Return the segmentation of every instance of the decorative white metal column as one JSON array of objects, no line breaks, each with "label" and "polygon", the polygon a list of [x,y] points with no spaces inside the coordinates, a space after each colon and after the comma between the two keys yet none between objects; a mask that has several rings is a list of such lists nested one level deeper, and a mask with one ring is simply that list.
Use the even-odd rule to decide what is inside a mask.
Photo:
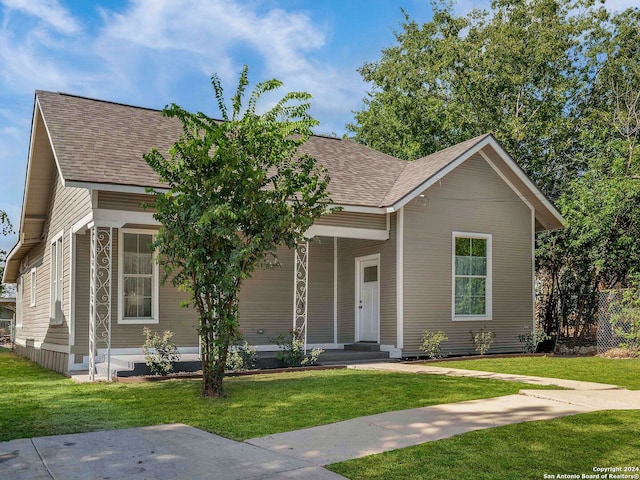
[{"label": "decorative white metal column", "polygon": [[92,226],[90,230],[91,237],[90,266],[90,311],[89,334],[89,373],[91,382],[95,381],[95,364],[99,346],[103,345],[106,349],[108,380],[111,380],[110,358],[111,334],[111,298],[112,276],[112,248],[113,228]]},{"label": "decorative white metal column", "polygon": [[308,268],[309,260],[308,256],[309,250],[309,241],[298,244],[294,252],[294,300],[293,323],[293,330],[300,329],[304,336],[304,352],[306,355],[307,347],[307,318],[308,296]]}]

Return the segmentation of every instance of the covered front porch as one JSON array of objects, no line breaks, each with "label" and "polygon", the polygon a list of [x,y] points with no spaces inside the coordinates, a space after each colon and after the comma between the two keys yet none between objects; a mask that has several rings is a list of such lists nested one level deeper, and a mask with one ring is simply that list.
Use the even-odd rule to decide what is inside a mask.
[{"label": "covered front porch", "polygon": [[[346,345],[344,349],[332,349],[326,350],[319,356],[318,365],[323,366],[350,365],[354,364],[373,363],[384,361],[398,361],[389,357],[389,353],[380,351],[378,344],[355,344]],[[101,380],[110,380],[118,378],[150,375],[150,371],[145,362],[144,356],[140,354],[112,354],[109,363],[102,361],[97,361],[94,379]],[[181,355],[180,359],[174,366],[173,373],[193,373],[201,370],[201,360],[198,353],[187,353]],[[274,369],[280,367],[276,351],[265,351],[260,353],[256,369]],[[77,375],[90,378],[89,371],[79,371],[72,374],[72,378]]]},{"label": "covered front porch", "polygon": [[[349,362],[402,356],[398,340],[396,274],[397,257],[395,235],[390,235],[396,226],[389,214],[375,216],[379,228],[342,227],[334,225],[315,225],[307,232],[306,239],[294,250],[279,248],[277,252],[278,267],[260,269],[247,279],[240,293],[239,314],[240,328],[245,340],[256,347],[260,358],[275,358],[278,348],[274,339],[280,335],[288,335],[292,329],[299,329],[303,335],[306,349],[319,348],[326,350],[319,362]],[[125,331],[133,332],[132,327],[117,320],[120,299],[117,294],[118,230],[130,228],[126,225],[94,224],[88,225],[90,276],[88,363],[90,375],[102,374],[108,378],[115,371],[131,370],[131,366],[145,362],[135,341],[123,342]],[[167,318],[161,302],[156,325],[150,325],[151,330],[162,331],[172,328],[189,329],[189,342],[176,343],[180,349],[189,352],[185,358],[195,362],[197,358],[197,340],[194,325],[179,324]],[[354,345],[365,344],[374,352],[348,351]],[[193,311],[183,313],[193,323]],[[184,331],[180,338],[187,338]]]}]

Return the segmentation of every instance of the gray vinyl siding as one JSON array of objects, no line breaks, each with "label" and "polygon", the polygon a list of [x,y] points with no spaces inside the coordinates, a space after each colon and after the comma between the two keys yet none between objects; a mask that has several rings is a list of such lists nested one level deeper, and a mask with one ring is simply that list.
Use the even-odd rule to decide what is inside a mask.
[{"label": "gray vinyl siding", "polygon": [[75,281],[75,304],[74,317],[75,323],[74,334],[75,342],[71,349],[72,353],[77,354],[74,359],[75,363],[83,363],[83,356],[88,355],[89,320],[90,282],[90,235],[88,232],[84,234],[77,234],[75,237],[76,248]]},{"label": "gray vinyl siding", "polygon": [[[521,349],[516,336],[531,328],[533,319],[532,215],[530,210],[480,156],[476,154],[425,192],[425,198],[420,202],[412,201],[404,207],[404,355],[418,355],[421,334],[424,329],[444,331],[450,339],[442,345],[446,353],[455,354],[474,353],[470,330],[477,331],[481,329],[494,332],[496,336],[491,352],[512,352]],[[482,321],[453,321],[451,317],[452,275],[452,235],[453,231],[492,234],[492,299],[493,307],[491,319]]]},{"label": "gray vinyl siding", "polygon": [[138,212],[148,212],[153,210],[146,209],[141,205],[151,203],[152,195],[142,194],[126,193],[118,192],[98,191],[98,208],[103,209],[118,210]]},{"label": "gray vinyl siding", "polygon": [[[111,345],[112,349],[125,348],[141,348],[144,340],[143,327],[148,326],[152,332],[157,332],[161,333],[167,330],[174,332],[173,343],[180,347],[197,347],[197,315],[195,310],[189,307],[184,308],[179,305],[188,297],[185,293],[181,292],[168,281],[165,285],[159,284],[159,323],[151,324],[130,324],[118,323],[118,290],[119,286],[118,229],[114,228],[112,236],[112,279],[111,302]],[[80,363],[82,356],[88,355],[90,267],[90,235],[88,231],[85,235],[76,235],[76,300],[75,323],[75,346],[71,351],[77,355],[76,362]],[[159,271],[160,279],[163,274],[163,269],[161,265]],[[101,343],[97,348],[105,348]]]},{"label": "gray vinyl siding", "polygon": [[341,211],[333,213],[324,215],[314,222],[316,225],[337,226],[341,227],[362,228],[380,230],[386,230],[386,214],[373,214]]},{"label": "gray vinyl siding", "polygon": [[333,307],[334,303],[333,293],[334,255],[334,239],[327,237],[317,237],[310,241],[309,269],[307,334],[309,343],[333,343],[334,339],[333,331],[334,317]]},{"label": "gray vinyl siding", "polygon": [[[293,324],[294,268],[294,252],[284,247],[279,247],[276,252],[280,266],[272,268],[255,270],[251,278],[245,280],[240,293],[239,310],[239,319],[244,338],[251,344],[260,345],[270,345],[273,338],[281,334],[287,335]],[[333,343],[333,238],[319,237],[310,241],[309,255],[308,314],[307,343]],[[264,333],[259,334],[258,331],[263,329]]]},{"label": "gray vinyl siding", "polygon": [[[44,226],[44,240],[28,253],[28,263],[22,270],[24,290],[23,299],[23,332],[18,332],[18,338],[25,338],[34,339],[37,343],[42,341],[65,345],[68,341],[68,319],[70,276],[69,265],[70,253],[69,236],[70,226],[90,210],[90,201],[88,191],[84,189],[63,187],[56,173],[50,195],[50,210],[48,214],[48,219]],[[50,325],[50,270],[51,240],[61,232],[63,232],[63,258],[64,262],[63,283],[63,323],[59,325]],[[36,307],[30,307],[31,279],[30,270],[36,268],[37,284]]]},{"label": "gray vinyl siding", "polygon": [[390,239],[385,241],[376,241],[338,238],[338,343],[352,343],[355,339],[355,258],[375,254],[380,254],[380,324],[381,344],[396,345],[397,316],[396,311],[396,238],[395,227],[396,221],[394,213],[391,218]]},{"label": "gray vinyl siding", "polygon": [[[63,187],[56,170],[54,174],[50,195],[49,210],[44,228],[44,240],[29,252],[27,264],[22,268],[23,284],[22,304],[23,320],[23,328],[16,332],[17,339],[46,343],[41,350],[46,350],[46,344],[69,346],[69,320],[68,316],[70,301],[70,260],[71,256],[70,239],[71,228],[75,222],[90,212],[91,206],[89,191],[81,188]],[[51,324],[50,319],[51,285],[50,270],[51,242],[61,231],[63,247],[63,302],[62,307],[63,319],[61,324]],[[51,353],[40,352],[34,347],[27,347],[25,354],[39,363],[46,362],[47,367],[62,372],[67,371],[60,352]],[[31,281],[31,270],[36,267],[36,306],[30,307]]]},{"label": "gray vinyl siding", "polygon": [[[239,296],[239,315],[240,327],[244,337],[251,345],[269,345],[271,339],[281,334],[287,334],[292,327],[293,299],[294,252],[284,247],[279,247],[276,252],[279,266],[259,269],[253,272],[252,276],[244,281]],[[257,333],[260,329],[264,333]]]}]

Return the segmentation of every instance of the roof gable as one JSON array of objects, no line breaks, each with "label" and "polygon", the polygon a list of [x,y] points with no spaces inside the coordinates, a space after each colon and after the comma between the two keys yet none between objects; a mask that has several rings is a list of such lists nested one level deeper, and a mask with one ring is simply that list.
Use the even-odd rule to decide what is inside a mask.
[{"label": "roof gable", "polygon": [[521,200],[534,210],[537,224],[536,231],[560,229],[565,225],[564,219],[551,202],[533,183],[519,166],[502,147],[492,134],[486,134],[473,138],[409,163],[405,168],[384,200],[384,205],[396,210],[415,198],[431,186],[477,153],[479,153]]}]

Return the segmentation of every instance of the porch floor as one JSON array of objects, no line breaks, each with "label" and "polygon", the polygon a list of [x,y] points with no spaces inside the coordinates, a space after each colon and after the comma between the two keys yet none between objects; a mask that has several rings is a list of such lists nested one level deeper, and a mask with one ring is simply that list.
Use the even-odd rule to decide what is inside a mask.
[{"label": "porch floor", "polygon": [[[319,356],[318,365],[346,365],[373,362],[386,362],[399,361],[396,359],[390,359],[388,352],[374,351],[357,351],[345,349],[327,349]],[[111,368],[113,375],[119,377],[140,376],[149,374],[145,361],[144,355],[111,355]],[[194,372],[201,369],[201,363],[198,354],[182,354],[180,360],[174,368],[174,372]],[[278,366],[277,351],[263,351],[258,353],[261,363],[261,368],[274,368]],[[98,362],[96,366],[96,380],[107,380],[107,362]],[[88,381],[89,376],[87,371],[72,372],[72,377],[78,381]]]}]

